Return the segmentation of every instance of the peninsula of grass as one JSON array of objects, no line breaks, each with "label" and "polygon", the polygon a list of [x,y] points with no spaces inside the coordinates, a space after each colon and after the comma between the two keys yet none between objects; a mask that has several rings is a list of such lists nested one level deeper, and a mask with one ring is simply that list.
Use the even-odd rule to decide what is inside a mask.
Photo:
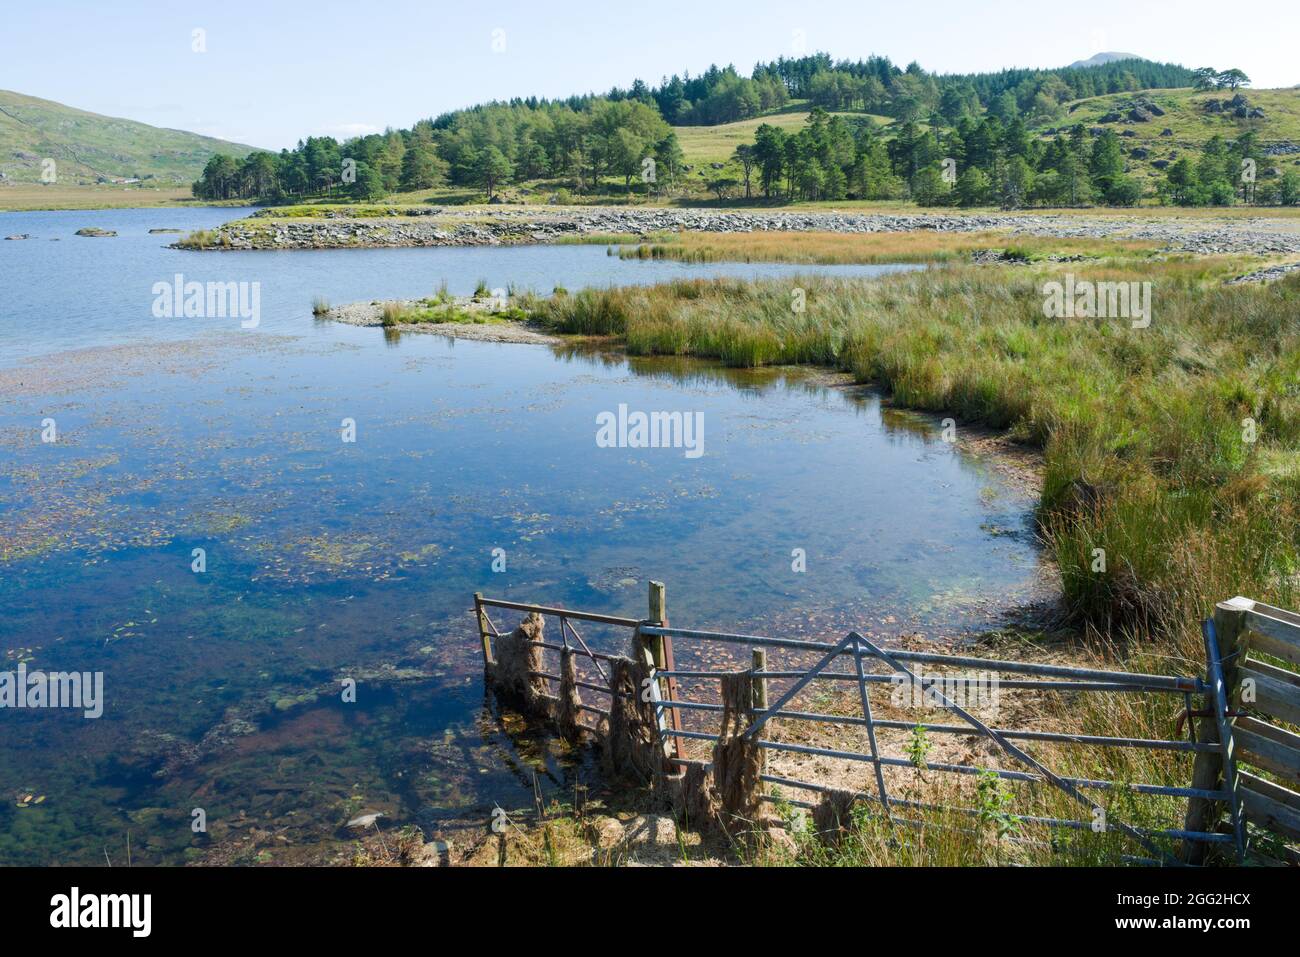
[{"label": "peninsula of grass", "polygon": [[428,298],[411,304],[400,302],[388,302],[384,304],[381,315],[381,325],[388,327],[416,324],[487,324],[525,321],[529,316],[522,307],[509,307],[493,310],[486,303],[479,307],[471,300],[469,305],[437,298]]}]

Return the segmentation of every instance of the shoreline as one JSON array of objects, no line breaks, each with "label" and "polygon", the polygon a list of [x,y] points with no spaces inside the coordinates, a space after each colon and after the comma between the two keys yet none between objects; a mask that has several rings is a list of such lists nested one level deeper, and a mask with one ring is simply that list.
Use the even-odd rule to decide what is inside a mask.
[{"label": "shoreline", "polygon": [[347,216],[347,207],[316,217],[277,217],[273,208],[178,242],[173,248],[208,251],[469,246],[494,246],[588,240],[599,244],[602,236],[637,236],[688,231],[708,233],[809,232],[864,234],[928,231],[951,233],[1003,232],[1016,236],[1160,242],[1167,250],[1205,255],[1241,253],[1271,257],[1300,256],[1300,220],[1259,216],[1231,220],[1197,217],[1173,219],[1158,217],[1021,212],[993,213],[916,212],[896,214],[784,210],[778,211],[660,208],[595,207],[501,207],[461,207],[393,208],[387,215]]},{"label": "shoreline", "polygon": [[557,344],[564,341],[564,337],[544,332],[535,323],[509,318],[498,318],[490,308],[490,304],[465,297],[457,297],[449,304],[455,309],[472,315],[482,314],[482,321],[422,322],[384,323],[383,313],[386,306],[395,305],[405,310],[417,310],[422,304],[422,300],[378,300],[367,302],[354,302],[331,308],[315,316],[317,321],[328,321],[363,328],[378,328],[400,332],[414,332],[441,335],[451,338],[479,341],[525,344]]}]

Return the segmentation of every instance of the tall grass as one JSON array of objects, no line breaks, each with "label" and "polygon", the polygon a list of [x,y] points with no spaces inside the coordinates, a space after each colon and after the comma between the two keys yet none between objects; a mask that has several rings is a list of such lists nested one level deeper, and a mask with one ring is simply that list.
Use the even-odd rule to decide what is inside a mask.
[{"label": "tall grass", "polygon": [[405,304],[400,302],[390,301],[383,304],[381,312],[381,323],[385,328],[412,322],[414,318],[413,310]]}]

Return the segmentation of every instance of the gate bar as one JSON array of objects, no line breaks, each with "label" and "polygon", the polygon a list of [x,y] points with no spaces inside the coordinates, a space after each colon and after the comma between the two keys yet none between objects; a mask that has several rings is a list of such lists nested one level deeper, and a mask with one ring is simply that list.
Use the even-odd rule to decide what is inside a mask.
[{"label": "gate bar", "polygon": [[[1060,665],[1018,662],[908,651],[894,651],[889,654],[898,661],[943,664],[994,671],[1110,681],[1127,685],[1144,685],[1154,690],[1203,692],[1208,689],[1200,678],[1119,672]],[[836,655],[853,653],[849,649],[840,647],[845,643],[833,644],[796,639],[785,639],[643,625],[642,631],[647,634],[795,649],[824,653],[833,649]]]}]

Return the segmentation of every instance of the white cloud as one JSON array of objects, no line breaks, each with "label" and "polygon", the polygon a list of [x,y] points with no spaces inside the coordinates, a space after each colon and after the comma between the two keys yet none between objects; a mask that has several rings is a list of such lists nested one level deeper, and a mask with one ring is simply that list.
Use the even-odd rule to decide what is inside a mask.
[{"label": "white cloud", "polygon": [[340,140],[382,132],[381,127],[366,123],[342,123],[329,125],[319,129],[315,135],[328,135]]}]

